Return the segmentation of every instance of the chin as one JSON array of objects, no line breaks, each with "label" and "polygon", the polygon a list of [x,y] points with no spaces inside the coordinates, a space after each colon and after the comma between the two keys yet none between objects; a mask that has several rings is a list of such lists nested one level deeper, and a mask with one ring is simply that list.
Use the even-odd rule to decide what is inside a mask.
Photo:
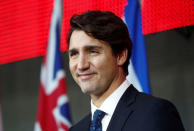
[{"label": "chin", "polygon": [[94,88],[90,86],[88,87],[84,86],[84,88],[82,85],[81,89],[84,94],[89,94],[89,95],[94,93],[95,91],[95,89]]},{"label": "chin", "polygon": [[83,93],[88,94],[92,93],[93,91],[90,89],[81,88],[81,89]]}]

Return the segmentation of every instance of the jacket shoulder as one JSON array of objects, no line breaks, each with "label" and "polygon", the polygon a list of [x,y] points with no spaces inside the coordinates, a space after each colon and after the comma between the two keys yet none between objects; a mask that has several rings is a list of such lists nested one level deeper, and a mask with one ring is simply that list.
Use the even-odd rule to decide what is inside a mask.
[{"label": "jacket shoulder", "polygon": [[90,123],[91,119],[91,114],[89,114],[82,119],[76,124],[72,126],[69,130],[70,131],[85,131],[89,130]]},{"label": "jacket shoulder", "polygon": [[177,110],[173,103],[172,103],[169,101],[161,98],[155,97],[151,95],[146,95],[148,94],[138,92],[135,99],[134,105],[133,107],[134,111],[131,117],[133,117],[133,120],[137,122],[135,123],[139,123],[139,125],[137,128],[145,129],[147,131],[147,130],[152,131],[152,130],[157,131],[164,131],[162,130],[169,131],[175,130],[178,131],[184,131],[184,128],[181,119]]}]

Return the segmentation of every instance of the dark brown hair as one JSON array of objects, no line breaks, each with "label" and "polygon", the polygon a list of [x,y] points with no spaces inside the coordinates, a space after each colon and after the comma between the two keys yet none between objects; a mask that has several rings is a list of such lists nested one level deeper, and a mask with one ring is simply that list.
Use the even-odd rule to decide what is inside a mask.
[{"label": "dark brown hair", "polygon": [[108,11],[88,11],[82,14],[78,15],[73,15],[70,21],[70,25],[71,27],[69,33],[68,32],[67,42],[69,45],[71,35],[74,30],[81,30],[88,34],[90,36],[95,38],[96,39],[104,41],[110,45],[115,56],[119,55],[120,53],[126,49],[128,50],[128,56],[126,61],[123,66],[123,68],[126,76],[128,74],[128,70],[129,60],[131,55],[132,45],[131,38],[130,40],[128,29],[127,27],[121,18],[120,18],[113,13]]}]

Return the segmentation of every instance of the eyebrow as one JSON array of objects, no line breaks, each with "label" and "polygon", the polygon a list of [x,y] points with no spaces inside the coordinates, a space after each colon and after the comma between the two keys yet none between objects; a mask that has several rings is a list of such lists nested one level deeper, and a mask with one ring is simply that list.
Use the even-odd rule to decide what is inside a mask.
[{"label": "eyebrow", "polygon": [[[92,45],[88,45],[83,47],[85,51],[86,50],[98,49],[102,49],[102,47],[100,46]],[[70,48],[68,52],[70,53],[78,50],[76,48],[72,48],[71,50]]]},{"label": "eyebrow", "polygon": [[85,46],[84,48],[85,50],[98,49],[102,49],[102,47],[100,46],[92,45],[88,45],[90,46]]}]

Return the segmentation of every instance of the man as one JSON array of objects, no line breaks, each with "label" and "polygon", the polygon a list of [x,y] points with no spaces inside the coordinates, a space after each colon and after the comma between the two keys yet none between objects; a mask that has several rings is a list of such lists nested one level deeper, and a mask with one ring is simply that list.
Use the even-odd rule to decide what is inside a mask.
[{"label": "man", "polygon": [[126,80],[126,76],[128,73],[128,66],[131,53],[132,44],[129,35],[127,27],[122,20],[111,12],[95,11],[89,11],[82,14],[73,16],[70,21],[71,27],[68,35],[69,51],[69,65],[72,76],[81,89],[83,93],[89,94],[91,97],[91,113],[70,129],[70,131],[184,131],[184,129],[178,113],[173,105],[168,101],[144,94],[139,92]]}]

